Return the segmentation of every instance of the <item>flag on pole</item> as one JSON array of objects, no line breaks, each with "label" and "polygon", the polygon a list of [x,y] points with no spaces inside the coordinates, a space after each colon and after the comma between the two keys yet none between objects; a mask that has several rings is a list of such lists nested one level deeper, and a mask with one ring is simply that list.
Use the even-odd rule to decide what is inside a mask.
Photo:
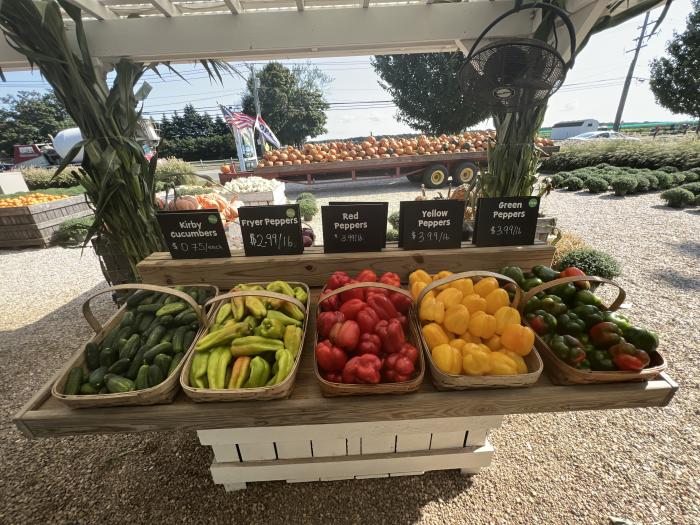
[{"label": "flag on pole", "polygon": [[243,113],[233,112],[228,108],[222,105],[220,106],[224,119],[229,126],[240,130],[248,128],[253,128],[257,125],[255,119]]},{"label": "flag on pole", "polygon": [[264,138],[276,148],[278,148],[282,145],[273,132],[260,115],[258,115],[255,120],[255,127],[264,137]]}]

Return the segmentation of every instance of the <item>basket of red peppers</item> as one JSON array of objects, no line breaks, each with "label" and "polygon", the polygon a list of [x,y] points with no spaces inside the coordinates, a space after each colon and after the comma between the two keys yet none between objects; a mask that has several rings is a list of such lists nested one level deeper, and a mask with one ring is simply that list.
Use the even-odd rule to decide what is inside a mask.
[{"label": "basket of red peppers", "polygon": [[[514,279],[526,292],[520,306],[523,319],[536,333],[535,345],[545,362],[545,368],[552,381],[557,384],[580,384],[621,382],[653,379],[667,367],[666,359],[658,352],[659,339],[655,333],[635,325],[626,317],[617,311],[627,295],[616,282],[593,276],[588,276],[578,268],[570,267],[559,272],[541,264],[525,274],[518,267],[506,267],[500,271]],[[607,307],[593,290],[603,284],[617,288],[617,298]]]},{"label": "basket of red peppers", "polygon": [[342,271],[335,272],[329,277],[319,298],[316,322],[317,336],[315,347],[315,372],[324,396],[338,396],[380,394],[401,394],[417,390],[424,377],[425,366],[422,353],[418,351],[416,327],[412,322],[413,301],[409,293],[401,288],[400,278],[396,273],[387,272],[379,276],[372,270],[367,269],[360,272],[354,279]]}]

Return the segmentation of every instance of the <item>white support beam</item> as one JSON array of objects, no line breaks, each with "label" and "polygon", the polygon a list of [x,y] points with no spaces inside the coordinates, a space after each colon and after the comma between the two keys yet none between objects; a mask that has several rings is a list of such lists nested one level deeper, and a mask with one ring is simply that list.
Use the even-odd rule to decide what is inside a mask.
[{"label": "white support beam", "polygon": [[169,0],[149,0],[152,5],[163,15],[168,18],[177,16],[181,14],[179,9]]},{"label": "white support beam", "polygon": [[465,57],[469,54],[472,44],[473,46],[473,41],[463,40],[458,40],[460,39],[456,40],[455,39],[455,44],[458,50],[459,50],[463,53]]},{"label": "white support beam", "polygon": [[[570,18],[574,26],[576,33],[576,45],[579,46],[589,33],[593,26],[606,11],[607,9],[605,2],[593,2],[583,7],[577,12],[570,15]],[[559,46],[558,50],[564,59],[568,61],[571,57],[570,40],[566,26],[562,24],[557,24]]]},{"label": "white support beam", "polygon": [[304,11],[304,0],[296,0],[297,11],[301,12]]},{"label": "white support beam", "polygon": [[363,0],[362,5],[363,8],[368,8],[370,4],[370,0]]},{"label": "white support beam", "polygon": [[67,0],[72,4],[88,14],[100,20],[110,20],[118,18],[112,11],[107,8],[97,0]]},{"label": "white support beam", "polygon": [[243,12],[243,8],[241,4],[240,0],[224,0],[224,2],[231,12],[233,15],[239,14]]}]

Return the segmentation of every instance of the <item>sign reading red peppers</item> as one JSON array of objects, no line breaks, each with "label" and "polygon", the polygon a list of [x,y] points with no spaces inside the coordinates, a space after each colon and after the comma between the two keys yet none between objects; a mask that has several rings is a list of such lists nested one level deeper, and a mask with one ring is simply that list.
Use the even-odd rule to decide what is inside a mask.
[{"label": "sign reading red peppers", "polygon": [[315,350],[319,371],[324,379],[330,382],[372,384],[384,382],[402,382],[412,380],[418,372],[418,349],[405,338],[409,321],[408,317],[412,302],[407,294],[376,287],[357,287],[336,294],[332,292],[349,284],[379,282],[400,288],[400,277],[391,271],[378,277],[373,270],[362,270],[353,280],[346,272],[336,272],[331,275],[319,299],[320,313],[317,318],[319,341]]},{"label": "sign reading red peppers", "polygon": [[388,203],[335,203],[321,208],[324,240],[324,252],[329,253],[379,251],[386,246],[386,234]]}]

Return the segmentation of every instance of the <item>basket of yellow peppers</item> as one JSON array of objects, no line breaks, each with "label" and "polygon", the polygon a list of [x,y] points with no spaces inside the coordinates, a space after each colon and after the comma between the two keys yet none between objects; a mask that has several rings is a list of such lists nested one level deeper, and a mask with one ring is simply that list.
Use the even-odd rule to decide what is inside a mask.
[{"label": "basket of yellow peppers", "polygon": [[434,384],[439,390],[455,390],[530,386],[536,382],[543,369],[543,362],[534,347],[534,332],[528,327],[522,325],[519,311],[520,289],[512,279],[500,274],[483,271],[456,273],[443,271],[433,275],[419,269],[409,275],[410,292],[417,304],[417,321],[420,326],[420,339],[430,367]]}]

